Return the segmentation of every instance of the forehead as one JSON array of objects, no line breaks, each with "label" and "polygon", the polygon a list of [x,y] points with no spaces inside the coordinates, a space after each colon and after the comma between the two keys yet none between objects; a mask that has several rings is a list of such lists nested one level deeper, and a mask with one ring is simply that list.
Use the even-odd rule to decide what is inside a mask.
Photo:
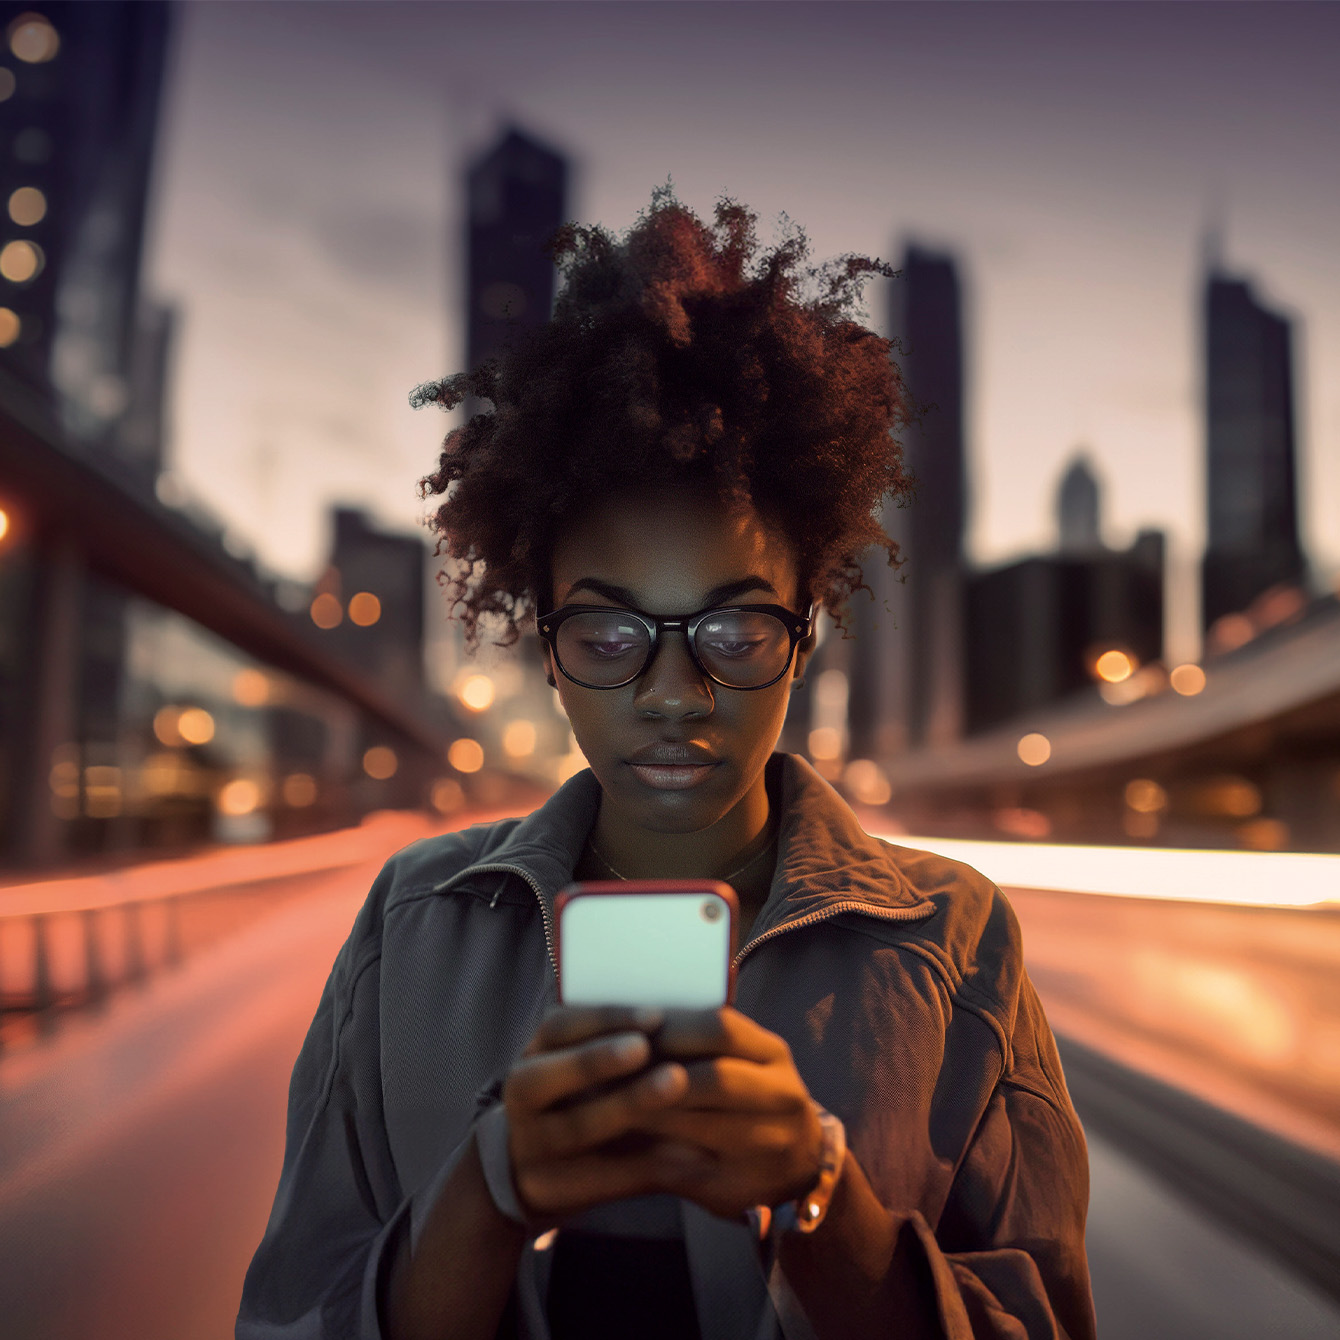
[{"label": "forehead", "polygon": [[585,580],[622,588],[635,596],[638,607],[654,613],[683,613],[701,607],[717,589],[754,577],[773,586],[776,597],[761,589],[752,599],[760,603],[776,600],[794,607],[797,596],[797,568],[794,549],[786,535],[751,507],[729,508],[718,500],[685,490],[663,490],[652,493],[606,498],[560,529],[553,552],[552,571],[556,604],[595,598],[590,590],[573,588]]}]

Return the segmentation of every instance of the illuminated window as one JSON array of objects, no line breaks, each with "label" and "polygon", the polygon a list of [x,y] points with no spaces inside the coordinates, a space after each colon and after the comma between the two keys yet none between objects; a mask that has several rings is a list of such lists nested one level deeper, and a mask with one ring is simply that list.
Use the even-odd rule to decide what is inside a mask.
[{"label": "illuminated window", "polygon": [[45,258],[41,248],[28,240],[15,240],[6,244],[0,251],[0,276],[13,283],[25,283],[35,278],[43,267]]},{"label": "illuminated window", "polygon": [[50,61],[57,55],[60,45],[59,35],[51,23],[39,13],[27,12],[20,15],[10,23],[7,33],[11,52],[18,60],[31,64],[38,64]]},{"label": "illuminated window", "polygon": [[19,226],[30,227],[40,223],[47,213],[47,201],[43,192],[36,187],[26,186],[17,189],[9,196],[8,209],[10,217]]},{"label": "illuminated window", "polygon": [[377,623],[381,615],[381,602],[377,596],[369,592],[361,591],[352,596],[348,604],[348,614],[352,622],[359,626],[367,627]]},{"label": "illuminated window", "polygon": [[22,326],[20,317],[11,309],[7,307],[0,307],[0,348],[7,348],[14,344],[21,334]]}]

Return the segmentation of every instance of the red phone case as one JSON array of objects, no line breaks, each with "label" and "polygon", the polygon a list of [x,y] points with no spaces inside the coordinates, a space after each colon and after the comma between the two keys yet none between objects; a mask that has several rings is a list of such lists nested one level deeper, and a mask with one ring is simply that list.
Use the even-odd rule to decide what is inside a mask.
[{"label": "red phone case", "polygon": [[558,966],[558,984],[559,1002],[563,1004],[562,981],[562,946],[561,942],[562,910],[567,903],[577,897],[607,894],[652,893],[717,894],[727,903],[729,919],[729,957],[727,977],[727,1004],[733,1004],[735,994],[738,915],[738,898],[733,887],[719,880],[707,879],[663,880],[630,880],[575,882],[566,886],[556,895],[554,919],[555,953]]}]

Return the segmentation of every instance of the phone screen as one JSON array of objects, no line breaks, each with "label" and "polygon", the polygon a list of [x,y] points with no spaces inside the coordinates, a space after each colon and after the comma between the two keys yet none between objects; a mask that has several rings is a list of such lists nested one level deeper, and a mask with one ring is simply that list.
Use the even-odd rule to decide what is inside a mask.
[{"label": "phone screen", "polygon": [[730,1002],[737,901],[733,889],[719,881],[630,881],[569,885],[557,898],[560,999],[564,1004],[583,1005],[613,1004],[670,1008],[717,1008]]}]

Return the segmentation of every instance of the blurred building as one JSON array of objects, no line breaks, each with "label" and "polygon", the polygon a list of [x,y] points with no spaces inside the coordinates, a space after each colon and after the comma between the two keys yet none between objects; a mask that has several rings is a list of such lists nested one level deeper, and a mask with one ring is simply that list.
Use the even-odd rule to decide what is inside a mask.
[{"label": "blurred building", "polygon": [[1207,631],[1223,616],[1240,612],[1271,587],[1302,584],[1306,565],[1299,538],[1291,333],[1290,320],[1258,303],[1249,284],[1211,268],[1204,290],[1204,338],[1207,451],[1207,546],[1202,567],[1202,618]]},{"label": "blurred building", "polygon": [[960,286],[954,258],[913,245],[905,248],[901,279],[890,285],[889,329],[901,346],[895,357],[920,416],[903,433],[905,461],[916,483],[911,505],[886,510],[885,528],[899,541],[905,565],[895,573],[878,556],[864,571],[874,599],[859,594],[853,602],[855,641],[850,650],[850,745],[853,756],[883,758],[905,750],[950,742],[963,730],[964,655],[963,636],[964,557],[967,494],[964,433],[964,356]]},{"label": "blurred building", "polygon": [[85,442],[111,439],[130,402],[137,338],[140,258],[169,27],[169,5],[151,0],[102,0],[95,4],[0,4],[7,49],[0,67],[0,196],[8,206],[0,269],[0,361],[34,386],[54,391],[65,428]]},{"label": "blurred building", "polygon": [[333,537],[329,569],[321,584],[322,594],[333,598],[332,613],[319,621],[327,625],[331,650],[374,679],[386,692],[414,701],[424,692],[424,541],[419,535],[388,534],[373,527],[363,511],[339,507],[332,512]]},{"label": "blurred building", "polygon": [[1036,556],[970,576],[966,585],[966,638],[974,653],[969,659],[966,690],[966,730],[974,734],[1093,685],[1100,656],[1117,651],[1126,659],[1118,673],[1124,677],[1143,664],[1160,659],[1163,651],[1165,539],[1159,530],[1141,530],[1130,550],[1112,551],[1100,547]]},{"label": "blurred building", "polygon": [[468,220],[466,246],[468,307],[467,326],[467,359],[471,369],[498,352],[512,329],[531,329],[549,320],[555,295],[556,268],[545,247],[567,216],[570,168],[565,156],[512,126],[497,143],[469,165],[467,177]]},{"label": "blurred building", "polygon": [[1059,551],[1064,554],[1084,554],[1102,550],[1101,527],[1100,486],[1091,464],[1083,454],[1077,454],[1071,461],[1062,477],[1057,493],[1056,508]]}]

